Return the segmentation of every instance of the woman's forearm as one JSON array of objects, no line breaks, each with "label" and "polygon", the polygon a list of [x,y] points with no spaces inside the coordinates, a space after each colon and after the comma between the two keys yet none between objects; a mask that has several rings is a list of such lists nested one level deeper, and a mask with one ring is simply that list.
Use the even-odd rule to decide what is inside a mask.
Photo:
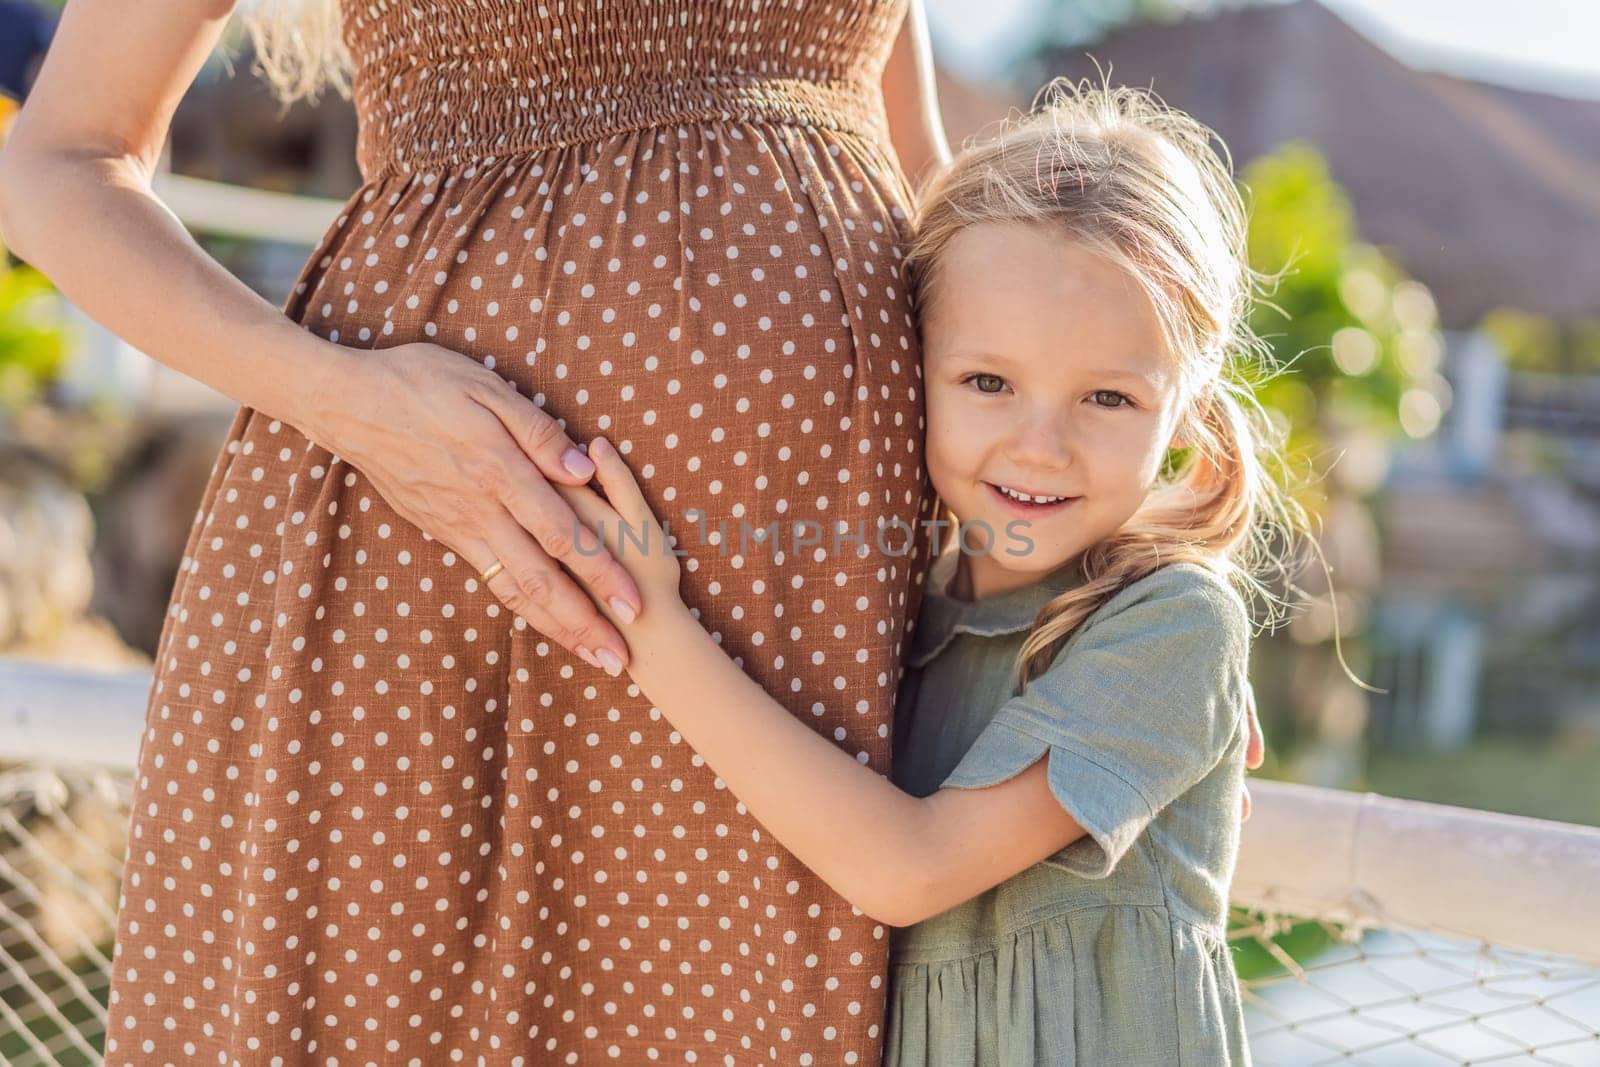
[{"label": "woman's forearm", "polygon": [[11,145],[0,159],[0,230],[13,251],[48,276],[64,295],[96,321],[154,359],[200,381],[232,399],[305,429],[339,393],[338,376],[348,368],[354,354],[307,331],[236,278],[201,248],[149,188],[141,167],[131,159],[107,154],[71,154],[65,151],[24,151]]},{"label": "woman's forearm", "polygon": [[685,608],[658,609],[647,639],[629,639],[634,652],[630,673],[646,695],[749,810],[783,846],[862,912],[892,926],[914,921],[905,908],[915,906],[928,834],[926,802],[905,792],[800,721],[739,668]]}]

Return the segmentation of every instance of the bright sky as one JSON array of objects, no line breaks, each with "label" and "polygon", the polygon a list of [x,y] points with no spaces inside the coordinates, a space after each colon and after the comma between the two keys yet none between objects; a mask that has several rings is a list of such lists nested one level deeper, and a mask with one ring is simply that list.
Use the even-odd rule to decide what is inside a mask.
[{"label": "bright sky", "polygon": [[[1421,68],[1442,70],[1533,89],[1600,99],[1600,0],[1321,0],[1357,28],[1408,63]],[[1044,0],[926,0],[937,54],[955,68],[979,74],[1002,65],[1018,42],[1026,39],[1031,24],[1050,5]]]}]

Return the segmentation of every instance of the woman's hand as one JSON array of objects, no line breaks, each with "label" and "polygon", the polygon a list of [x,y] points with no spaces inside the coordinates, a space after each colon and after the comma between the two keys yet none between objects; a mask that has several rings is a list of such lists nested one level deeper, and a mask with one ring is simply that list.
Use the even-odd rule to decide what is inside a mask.
[{"label": "woman's hand", "polygon": [[[556,485],[556,490],[576,515],[581,526],[575,535],[582,555],[607,550],[629,572],[646,605],[645,618],[637,621],[612,617],[638,656],[650,652],[639,643],[648,643],[652,634],[682,621],[687,612],[680,595],[681,566],[669,530],[659,524],[630,469],[611,443],[603,436],[590,441],[587,454],[596,466],[596,478],[604,498],[589,485]],[[599,664],[615,676],[622,665]]]},{"label": "woman's hand", "polygon": [[[595,666],[602,650],[620,665],[628,662],[627,644],[594,604],[610,600],[618,617],[627,618],[643,608],[637,588],[625,569],[605,549],[580,553],[573,537],[579,521],[555,490],[588,480],[594,467],[550,415],[519,393],[514,383],[464,355],[430,343],[412,343],[360,354],[348,361],[337,394],[307,405],[308,413],[294,421],[310,438],[354,465],[402,516],[455,551],[480,574],[498,559],[505,567],[488,581],[488,589],[533,627]],[[563,565],[585,584],[588,594],[561,570]]]}]

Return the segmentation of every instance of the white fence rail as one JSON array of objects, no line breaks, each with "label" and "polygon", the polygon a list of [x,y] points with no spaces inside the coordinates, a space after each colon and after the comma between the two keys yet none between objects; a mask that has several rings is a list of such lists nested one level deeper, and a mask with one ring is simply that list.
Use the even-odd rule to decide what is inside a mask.
[{"label": "white fence rail", "polygon": [[269,191],[196,178],[162,170],[153,177],[152,189],[189,229],[244,238],[317,244],[336,217],[343,203],[337,200]]},{"label": "white fence rail", "polygon": [[[1369,1063],[1383,1065],[1509,1063],[1600,1064],[1600,928],[1592,897],[1600,885],[1600,829],[1269,781],[1253,781],[1254,814],[1246,827],[1233,887],[1237,918],[1232,938],[1249,1011],[1252,1048],[1260,1064]],[[0,659],[0,762],[0,845],[0,1064],[97,1063],[105,1026],[105,997],[131,783],[150,678],[148,670],[100,671]]]},{"label": "white fence rail", "polygon": [[1236,904],[1345,923],[1408,927],[1537,951],[1563,953],[1600,965],[1600,917],[1595,912],[1600,888],[1600,829],[1429,803],[1261,780],[1250,784],[1254,813],[1245,828],[1232,894]]}]

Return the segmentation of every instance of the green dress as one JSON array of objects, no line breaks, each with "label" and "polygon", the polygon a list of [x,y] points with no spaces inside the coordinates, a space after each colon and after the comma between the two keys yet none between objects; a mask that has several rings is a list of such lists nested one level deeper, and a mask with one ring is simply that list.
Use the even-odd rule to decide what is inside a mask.
[{"label": "green dress", "polygon": [[1050,788],[1087,834],[1063,850],[981,895],[912,926],[893,930],[884,1062],[895,1067],[982,1065],[1214,1065],[1250,1063],[1236,977],[1226,936],[1227,894],[1237,850],[1247,731],[1245,710],[1250,623],[1243,602],[1223,580],[1197,564],[1171,564],[1119,591],[1083,623],[1025,695],[1014,695],[1011,667],[1040,607],[1082,578],[1073,564],[1022,590],[966,602],[945,594],[957,556],[947,552],[931,568],[897,705],[893,779],[913,795],[928,796],[943,787],[980,788],[1012,778],[1048,752]]}]

